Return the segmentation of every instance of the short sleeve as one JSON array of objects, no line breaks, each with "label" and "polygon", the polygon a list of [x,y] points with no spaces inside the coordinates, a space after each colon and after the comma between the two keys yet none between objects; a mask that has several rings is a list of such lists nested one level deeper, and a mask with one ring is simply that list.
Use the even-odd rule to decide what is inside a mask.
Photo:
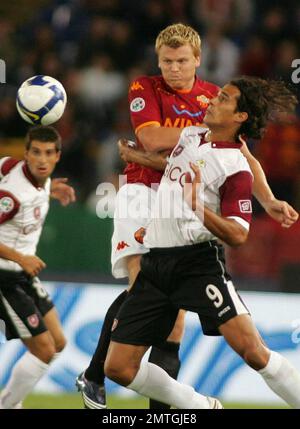
[{"label": "short sleeve", "polygon": [[0,190],[0,224],[2,224],[7,221],[13,218],[19,210],[20,204],[20,203],[16,197],[11,193],[5,190],[1,189]]},{"label": "short sleeve", "polygon": [[162,122],[161,110],[158,93],[153,80],[148,77],[141,77],[131,83],[129,91],[129,100],[130,114],[132,125],[136,133],[141,127],[153,124],[154,125],[160,126]]},{"label": "short sleeve", "polygon": [[4,157],[0,159],[0,180],[6,175],[7,175],[14,166],[20,162],[20,161],[10,157]]},{"label": "short sleeve", "polygon": [[253,181],[251,173],[247,171],[240,171],[228,177],[220,188],[219,187],[220,197],[221,216],[234,219],[248,230],[251,221],[252,213],[252,204],[251,200],[252,196],[252,181]]}]

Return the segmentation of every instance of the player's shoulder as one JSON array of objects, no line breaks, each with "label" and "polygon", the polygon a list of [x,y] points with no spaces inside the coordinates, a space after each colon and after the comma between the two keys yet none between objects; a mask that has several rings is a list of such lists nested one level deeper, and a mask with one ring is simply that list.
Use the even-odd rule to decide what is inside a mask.
[{"label": "player's shoulder", "polygon": [[209,98],[211,98],[215,97],[218,93],[220,89],[220,87],[215,84],[201,79],[197,76],[197,84],[199,88],[201,88],[202,91],[206,93]]},{"label": "player's shoulder", "polygon": [[241,145],[224,142],[212,142],[211,145],[211,150],[210,152],[213,158],[217,161],[219,161],[219,165],[222,166],[222,170],[224,170],[224,174],[227,176],[237,173],[240,171],[249,171],[251,174],[251,170],[247,160],[242,153],[240,149]]},{"label": "player's shoulder", "polygon": [[18,164],[21,163],[19,162],[21,161],[11,157],[4,157],[0,159],[0,179],[1,179],[5,176],[10,173],[13,168]]},{"label": "player's shoulder", "polygon": [[26,176],[24,169],[25,161],[21,161],[15,164],[15,165],[6,176],[3,177],[0,183],[1,189],[8,191],[15,195],[18,199],[22,200],[26,199],[29,194],[32,187],[29,180]]},{"label": "player's shoulder", "polygon": [[129,92],[147,89],[150,86],[154,87],[158,82],[159,84],[159,76],[152,76],[142,75],[137,77],[132,81],[131,82],[129,88]]},{"label": "player's shoulder", "polygon": [[183,129],[180,136],[183,139],[192,140],[190,139],[196,138],[198,139],[204,137],[208,130],[207,128],[199,126],[191,126],[183,128]]},{"label": "player's shoulder", "polygon": [[170,89],[167,85],[162,76],[163,75],[155,75],[149,76],[145,75],[141,75],[141,76],[136,77],[131,83],[129,87],[129,92],[132,93],[139,91],[147,90],[151,89],[156,92],[160,90],[162,90],[166,92],[170,91]]}]

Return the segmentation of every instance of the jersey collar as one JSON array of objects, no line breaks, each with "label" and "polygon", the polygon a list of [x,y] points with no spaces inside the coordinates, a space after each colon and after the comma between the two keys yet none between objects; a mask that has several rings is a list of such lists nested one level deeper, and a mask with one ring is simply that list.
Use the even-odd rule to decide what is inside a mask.
[{"label": "jersey collar", "polygon": [[217,141],[213,141],[215,142],[211,142],[211,146],[212,148],[221,149],[230,149],[234,148],[235,149],[239,149],[242,147],[242,143],[240,142],[235,143],[235,142]]},{"label": "jersey collar", "polygon": [[34,187],[39,190],[43,188],[44,187],[40,186],[30,171],[28,166],[25,160],[24,163],[22,167],[23,172],[25,176]]},{"label": "jersey collar", "polygon": [[195,89],[195,87],[197,83],[197,77],[195,74],[194,81],[193,85],[191,89],[185,89],[177,90],[179,89],[174,89],[169,85],[167,83],[163,78],[163,80],[168,91],[169,91],[174,94],[192,94]]},{"label": "jersey collar", "polygon": [[200,134],[199,135],[200,139],[200,143],[199,146],[207,143],[211,143],[211,147],[213,148],[220,149],[230,149],[234,148],[235,149],[239,149],[242,147],[243,143],[239,141],[237,142],[217,141],[213,141],[212,143],[209,139],[210,132],[209,130],[205,132]]}]

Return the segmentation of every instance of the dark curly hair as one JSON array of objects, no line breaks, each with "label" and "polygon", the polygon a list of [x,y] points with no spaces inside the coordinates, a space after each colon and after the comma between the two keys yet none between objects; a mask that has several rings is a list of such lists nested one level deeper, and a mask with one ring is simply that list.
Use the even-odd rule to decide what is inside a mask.
[{"label": "dark curly hair", "polygon": [[237,102],[237,112],[248,112],[248,118],[241,126],[238,133],[246,136],[246,137],[258,139],[262,137],[268,121],[271,120],[276,112],[280,112],[293,113],[298,102],[297,98],[286,85],[283,81],[267,80],[254,77],[242,76],[231,81],[230,84],[235,86],[240,90],[241,94]]}]

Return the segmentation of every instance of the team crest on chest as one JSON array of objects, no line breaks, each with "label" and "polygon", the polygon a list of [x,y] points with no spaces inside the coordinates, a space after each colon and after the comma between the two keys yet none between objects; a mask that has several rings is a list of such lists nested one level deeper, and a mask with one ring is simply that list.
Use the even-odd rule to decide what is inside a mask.
[{"label": "team crest on chest", "polygon": [[201,96],[197,96],[197,100],[202,108],[207,108],[209,104],[210,100],[210,99],[205,96],[205,95],[199,95]]},{"label": "team crest on chest", "polygon": [[34,210],[34,215],[35,219],[38,219],[36,220],[40,219],[41,215],[41,211],[40,207],[35,207]]},{"label": "team crest on chest", "polygon": [[184,146],[180,145],[174,150],[174,151],[172,155],[174,157],[176,157],[180,155],[184,149]]}]

